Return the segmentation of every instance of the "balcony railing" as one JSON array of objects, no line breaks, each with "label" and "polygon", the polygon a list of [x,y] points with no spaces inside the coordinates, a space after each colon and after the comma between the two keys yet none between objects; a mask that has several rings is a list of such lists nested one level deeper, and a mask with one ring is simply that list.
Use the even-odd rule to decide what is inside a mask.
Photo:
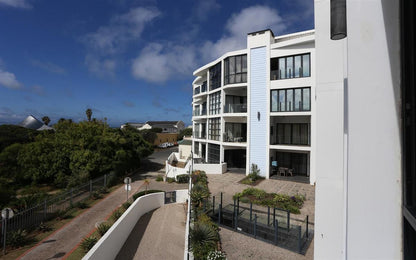
[{"label": "balcony railing", "polygon": [[199,85],[196,89],[195,87],[194,94],[195,95],[196,95],[200,93],[200,87]]},{"label": "balcony railing", "polygon": [[195,137],[193,138],[200,139],[206,139],[206,133],[202,132],[199,132],[195,131],[193,135]]},{"label": "balcony railing", "polygon": [[247,111],[247,104],[226,104],[224,108],[224,113],[246,113]]},{"label": "balcony railing", "polygon": [[241,136],[241,134],[225,133],[223,133],[223,141],[226,142],[246,142],[246,136]]},{"label": "balcony railing", "polygon": [[206,109],[200,110],[202,109],[195,109],[193,112],[193,116],[203,116],[207,114],[207,110]]}]

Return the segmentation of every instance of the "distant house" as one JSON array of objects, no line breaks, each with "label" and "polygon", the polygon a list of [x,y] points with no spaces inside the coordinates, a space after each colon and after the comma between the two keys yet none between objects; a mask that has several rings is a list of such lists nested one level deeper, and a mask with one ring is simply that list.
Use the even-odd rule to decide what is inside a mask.
[{"label": "distant house", "polygon": [[33,115],[29,115],[27,118],[22,121],[19,125],[26,128],[40,131],[47,130],[55,130],[51,127],[46,125],[42,122],[34,117]]},{"label": "distant house", "polygon": [[121,125],[121,129],[122,129],[128,125],[133,127],[137,129],[138,130],[142,130],[156,128],[160,128],[162,129],[162,133],[178,133],[185,128],[185,125],[183,121],[148,121],[144,123],[128,123]]}]

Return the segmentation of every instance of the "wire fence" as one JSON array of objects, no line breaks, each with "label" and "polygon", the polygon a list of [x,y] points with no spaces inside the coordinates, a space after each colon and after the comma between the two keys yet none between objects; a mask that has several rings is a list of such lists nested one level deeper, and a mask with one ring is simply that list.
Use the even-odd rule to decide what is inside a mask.
[{"label": "wire fence", "polygon": [[207,214],[216,222],[223,227],[229,228],[244,233],[253,237],[304,255],[312,240],[314,234],[313,230],[313,226],[309,221],[308,215],[304,220],[300,220],[292,218],[290,211],[287,210],[256,205],[251,203],[244,203],[234,199],[230,196],[220,193],[210,198],[203,210]]},{"label": "wire fence", "polygon": [[36,205],[16,213],[15,212],[13,217],[8,219],[2,218],[1,223],[1,239],[0,237],[1,246],[4,242],[4,234],[5,232],[9,233],[14,231],[32,229],[37,227],[43,223],[58,216],[78,203],[84,201],[96,192],[103,191],[107,185],[109,179],[113,177],[114,174],[107,174],[105,175],[78,186],[70,189],[61,194],[53,196]]}]

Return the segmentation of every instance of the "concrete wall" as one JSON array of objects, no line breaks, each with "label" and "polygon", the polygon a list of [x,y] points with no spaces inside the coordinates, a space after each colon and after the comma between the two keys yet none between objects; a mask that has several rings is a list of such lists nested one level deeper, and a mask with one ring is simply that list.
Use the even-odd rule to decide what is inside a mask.
[{"label": "concrete wall", "polygon": [[402,259],[401,232],[401,181],[400,98],[399,1],[347,1],[347,38],[336,41],[330,41],[330,0],[315,0],[317,92],[317,153],[316,167],[317,171],[315,213],[315,238],[314,255],[315,259]]},{"label": "concrete wall", "polygon": [[184,189],[182,190],[176,190],[176,203],[185,203],[188,199],[189,194],[188,189]]},{"label": "concrete wall", "polygon": [[219,164],[194,164],[193,166],[193,170],[198,170],[205,171],[207,175],[208,174],[222,174],[226,172],[227,170],[227,164],[225,163],[221,163]]},{"label": "concrete wall", "polygon": [[93,260],[95,259],[99,260],[114,259],[124,244],[137,222],[143,214],[160,207],[164,205],[164,193],[160,192],[146,195],[139,197],[115,223],[95,245],[83,258],[85,260],[89,259]]}]

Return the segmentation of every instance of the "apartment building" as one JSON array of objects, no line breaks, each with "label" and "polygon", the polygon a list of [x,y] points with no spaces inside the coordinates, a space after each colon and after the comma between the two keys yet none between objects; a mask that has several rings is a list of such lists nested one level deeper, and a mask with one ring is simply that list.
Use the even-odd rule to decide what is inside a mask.
[{"label": "apartment building", "polygon": [[244,169],[247,175],[250,171],[251,165],[255,164],[260,170],[260,174],[267,178],[275,176],[303,181],[313,184],[315,180],[315,106],[315,74],[314,69],[315,59],[314,42],[315,38],[313,30],[280,36],[275,36],[271,30],[265,30],[247,34],[247,48],[230,52],[194,71],[193,92],[193,154],[208,164],[219,164],[225,162],[228,168],[237,168]]}]

